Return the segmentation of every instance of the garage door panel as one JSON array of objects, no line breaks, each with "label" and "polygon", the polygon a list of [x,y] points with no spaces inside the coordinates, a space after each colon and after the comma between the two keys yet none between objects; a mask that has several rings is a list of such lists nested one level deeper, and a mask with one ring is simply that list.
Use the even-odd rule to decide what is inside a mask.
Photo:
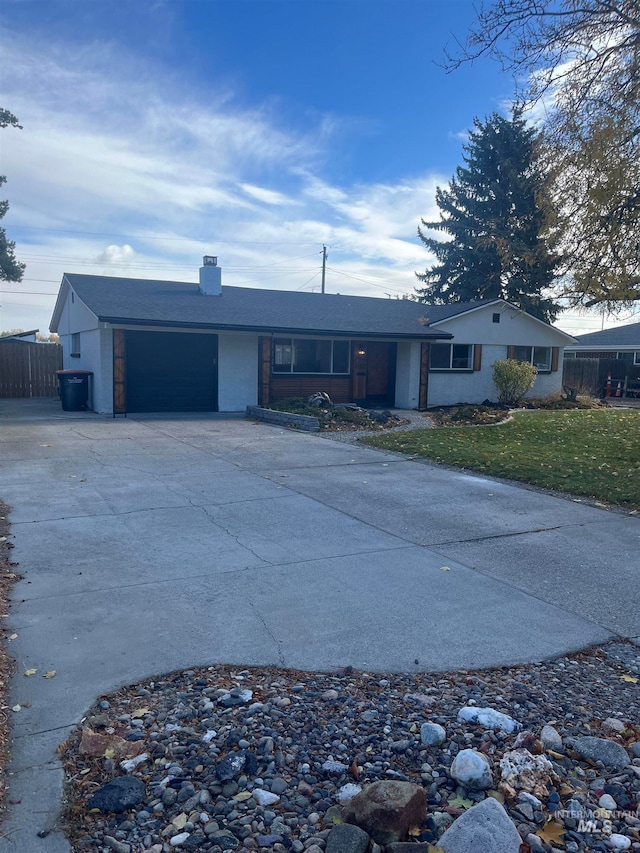
[{"label": "garage door panel", "polygon": [[163,332],[126,331],[126,384],[127,412],[217,411],[217,335]]}]

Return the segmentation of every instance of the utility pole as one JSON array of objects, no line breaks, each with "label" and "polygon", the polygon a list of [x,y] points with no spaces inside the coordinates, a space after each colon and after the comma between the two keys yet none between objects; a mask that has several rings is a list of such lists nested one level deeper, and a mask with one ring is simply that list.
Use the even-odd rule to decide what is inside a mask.
[{"label": "utility pole", "polygon": [[322,270],[321,289],[321,293],[324,294],[325,292],[325,283],[326,267],[327,249],[326,245],[323,245],[322,256],[323,254]]}]

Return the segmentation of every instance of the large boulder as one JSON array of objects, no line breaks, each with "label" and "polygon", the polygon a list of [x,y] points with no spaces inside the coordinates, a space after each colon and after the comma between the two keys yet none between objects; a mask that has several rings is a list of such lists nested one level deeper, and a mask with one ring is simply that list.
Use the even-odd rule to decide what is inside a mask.
[{"label": "large boulder", "polygon": [[405,840],[410,827],[421,825],[426,816],[427,800],[425,790],[421,787],[409,782],[390,780],[376,782],[366,787],[344,807],[344,818],[347,823],[354,824],[367,832],[378,844],[382,845]]},{"label": "large boulder", "polygon": [[437,843],[445,853],[519,853],[521,842],[519,834],[503,807],[493,798],[487,798],[467,811],[455,821]]}]

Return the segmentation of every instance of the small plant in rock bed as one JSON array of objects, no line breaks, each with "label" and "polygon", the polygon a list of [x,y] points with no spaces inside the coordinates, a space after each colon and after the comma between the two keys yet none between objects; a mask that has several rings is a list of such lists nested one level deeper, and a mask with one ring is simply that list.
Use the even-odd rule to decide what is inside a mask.
[{"label": "small plant in rock bed", "polygon": [[501,422],[509,417],[509,411],[505,408],[495,408],[484,405],[463,404],[459,406],[449,407],[429,411],[429,415],[438,425],[443,426],[453,425],[457,426],[468,425],[487,425]]},{"label": "small plant in rock bed", "polygon": [[587,396],[583,396],[575,400],[571,400],[559,395],[552,395],[543,399],[527,401],[520,405],[527,408],[549,410],[585,410],[602,408],[603,404],[597,399]]}]

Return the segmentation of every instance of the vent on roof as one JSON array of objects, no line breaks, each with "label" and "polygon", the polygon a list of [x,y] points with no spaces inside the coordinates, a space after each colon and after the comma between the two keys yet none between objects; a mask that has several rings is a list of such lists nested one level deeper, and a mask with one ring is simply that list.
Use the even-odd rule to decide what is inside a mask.
[{"label": "vent on roof", "polygon": [[199,288],[201,293],[208,296],[212,295],[221,296],[221,268],[217,266],[217,256],[203,256],[203,264],[199,272]]}]

